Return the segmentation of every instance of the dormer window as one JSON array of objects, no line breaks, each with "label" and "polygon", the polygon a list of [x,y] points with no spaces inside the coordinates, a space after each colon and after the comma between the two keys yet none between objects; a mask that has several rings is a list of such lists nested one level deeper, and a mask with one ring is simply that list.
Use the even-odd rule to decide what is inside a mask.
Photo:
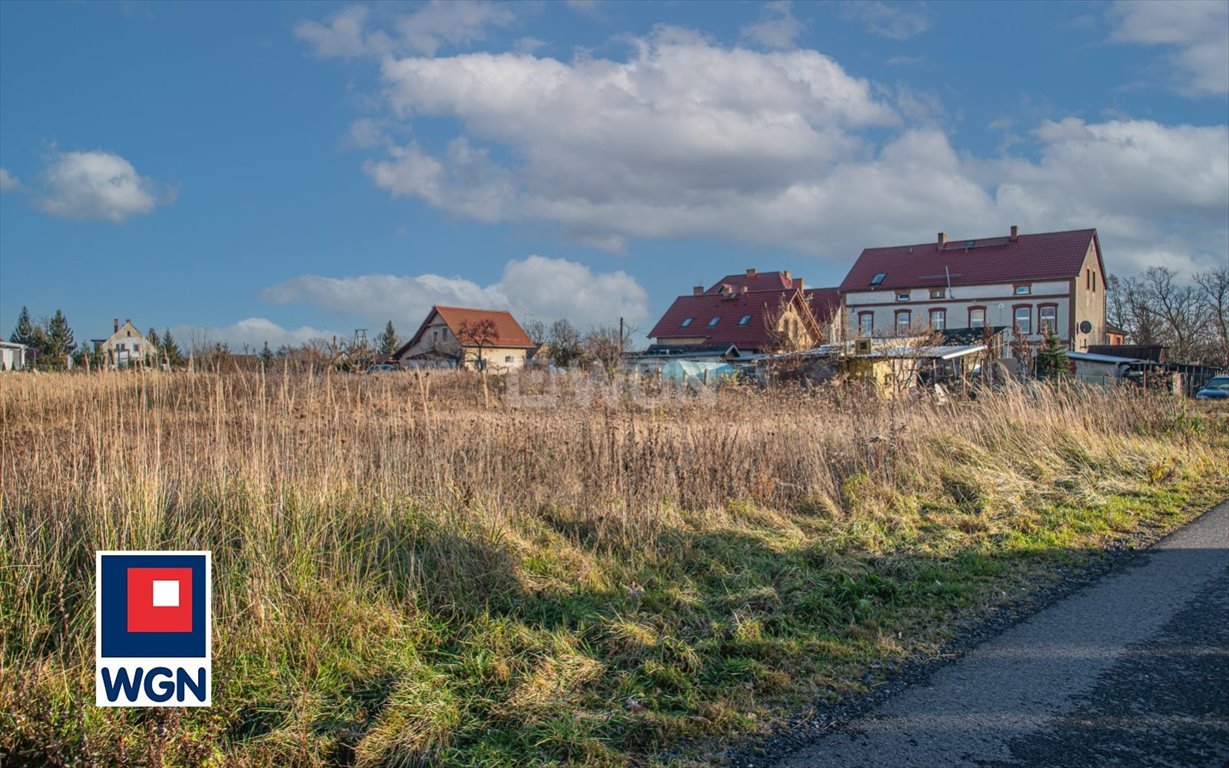
[{"label": "dormer window", "polygon": [[693,317],[685,317],[680,324],[680,328],[686,328],[690,326],[693,321]]},{"label": "dormer window", "polygon": [[711,319],[708,323],[708,327],[713,328],[717,326],[720,320],[720,316],[716,316]]},{"label": "dormer window", "polygon": [[872,278],[870,282],[870,286],[877,286],[883,283],[886,277],[886,273],[878,273]]},{"label": "dormer window", "polygon": [[1031,284],[1024,283],[1026,284],[1015,284],[1013,290],[1014,295],[1027,295],[1031,294]]},{"label": "dormer window", "polygon": [[896,301],[908,301],[911,295],[909,291],[900,291],[896,293]]},{"label": "dormer window", "polygon": [[751,320],[752,315],[748,314],[743,316],[740,320],[738,324],[740,327],[744,327],[748,326]]}]

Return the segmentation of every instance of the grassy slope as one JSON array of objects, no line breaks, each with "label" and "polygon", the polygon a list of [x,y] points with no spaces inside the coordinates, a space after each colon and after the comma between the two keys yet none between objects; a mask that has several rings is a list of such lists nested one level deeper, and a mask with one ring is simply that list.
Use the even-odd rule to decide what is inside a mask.
[{"label": "grassy slope", "polygon": [[[581,411],[509,413],[464,379],[177,377],[147,376],[0,380],[4,480],[0,521],[0,753],[23,761],[249,765],[646,763],[665,751],[702,758],[701,745],[752,732],[807,701],[859,690],[908,655],[935,650],[962,622],[1020,598],[1111,544],[1171,529],[1228,492],[1225,413],[1158,398],[1075,392],[1039,398],[1016,392],[950,407],[881,405],[826,394],[803,397],[732,391],[713,403],[642,412],[597,404]],[[93,551],[97,548],[211,548],[215,554],[215,706],[209,710],[100,710],[92,707]]]}]

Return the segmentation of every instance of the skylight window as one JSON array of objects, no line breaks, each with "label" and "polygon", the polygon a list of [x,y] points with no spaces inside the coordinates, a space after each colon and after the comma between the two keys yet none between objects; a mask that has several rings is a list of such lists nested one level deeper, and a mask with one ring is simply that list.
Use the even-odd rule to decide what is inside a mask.
[{"label": "skylight window", "polygon": [[717,326],[721,317],[719,316],[712,318],[708,323],[708,327],[712,328]]},{"label": "skylight window", "polygon": [[884,281],[886,277],[886,273],[879,273],[874,276],[870,282],[870,286],[878,286]]},{"label": "skylight window", "polygon": [[740,320],[738,324],[741,328],[749,325],[750,321],[751,321],[752,315],[748,314],[743,316]]},{"label": "skylight window", "polygon": [[680,327],[685,328],[689,327],[693,321],[693,317],[685,317],[680,324]]},{"label": "skylight window", "polygon": [[974,240],[970,240],[965,243],[965,248],[972,248],[976,246],[976,241]]}]

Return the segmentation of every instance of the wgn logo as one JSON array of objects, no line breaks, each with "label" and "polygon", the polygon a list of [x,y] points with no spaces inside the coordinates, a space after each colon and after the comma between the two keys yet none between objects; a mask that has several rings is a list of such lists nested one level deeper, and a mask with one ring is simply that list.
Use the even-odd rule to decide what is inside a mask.
[{"label": "wgn logo", "polygon": [[208,551],[156,552],[100,552],[96,556],[96,702],[97,706],[154,707],[207,706],[211,705],[211,557]]}]

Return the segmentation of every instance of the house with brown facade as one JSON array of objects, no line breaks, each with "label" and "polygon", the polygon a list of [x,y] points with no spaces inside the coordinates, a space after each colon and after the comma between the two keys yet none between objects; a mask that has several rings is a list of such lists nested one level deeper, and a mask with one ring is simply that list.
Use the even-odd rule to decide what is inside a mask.
[{"label": "house with brown facade", "polygon": [[958,329],[978,330],[1006,327],[1010,338],[1037,346],[1052,329],[1072,349],[1085,350],[1106,340],[1106,276],[1096,229],[1023,234],[1013,225],[1008,235],[954,240],[941,232],[933,242],[864,249],[839,287],[845,323],[856,337],[905,336],[926,329],[948,332]]},{"label": "house with brown facade", "polygon": [[410,340],[393,353],[394,360],[405,367],[459,367],[495,371],[516,369],[523,366],[528,355],[536,346],[522,327],[508,311],[500,310],[450,307],[435,305]]},{"label": "house with brown facade", "polygon": [[642,356],[667,357],[729,356],[733,353],[761,353],[786,349],[806,349],[829,341],[831,321],[839,315],[839,295],[835,288],[806,288],[801,277],[792,277],[788,271],[760,272],[752,268],[741,274],[728,275],[707,288],[697,285],[690,294],[678,296],[649,333],[654,342]]}]

